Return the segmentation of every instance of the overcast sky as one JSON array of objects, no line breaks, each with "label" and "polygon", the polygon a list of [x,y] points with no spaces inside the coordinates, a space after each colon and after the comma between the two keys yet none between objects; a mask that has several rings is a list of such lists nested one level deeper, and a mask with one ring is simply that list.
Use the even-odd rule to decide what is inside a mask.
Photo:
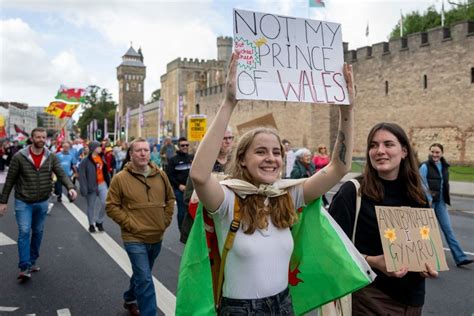
[{"label": "overcast sky", "polygon": [[[352,0],[326,0],[326,8],[308,9],[308,0],[130,0],[0,0],[0,101],[26,102],[31,106],[46,106],[52,101],[61,84],[71,87],[85,87],[93,84],[108,89],[118,102],[118,83],[116,77],[116,68],[121,62],[121,58],[133,42],[134,49],[142,48],[147,68],[147,77],[145,83],[145,100],[150,100],[151,92],[160,87],[160,76],[165,73],[167,63],[178,57],[213,59],[217,57],[216,36],[232,36],[232,8],[237,8],[342,23],[343,40],[353,49],[387,40],[389,34],[400,18],[400,10],[406,13],[416,10],[423,12],[432,4],[440,11],[442,0],[419,0],[415,1],[401,0],[358,1]],[[369,37],[364,36],[369,23]],[[445,4],[447,10],[451,5]]]}]

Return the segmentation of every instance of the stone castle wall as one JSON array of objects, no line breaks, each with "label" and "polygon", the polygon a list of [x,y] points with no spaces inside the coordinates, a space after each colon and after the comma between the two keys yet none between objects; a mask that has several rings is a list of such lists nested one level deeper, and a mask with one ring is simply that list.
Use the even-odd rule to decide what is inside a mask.
[{"label": "stone castle wall", "polygon": [[421,160],[426,159],[429,145],[435,141],[445,145],[445,153],[449,161],[466,162],[474,162],[472,143],[472,131],[474,124],[474,85],[472,75],[474,64],[474,33],[473,22],[465,22],[454,25],[451,29],[437,28],[424,33],[412,34],[406,39],[393,40],[388,43],[380,43],[373,46],[346,52],[345,60],[353,64],[357,91],[355,155],[363,155],[367,133],[376,122],[389,121],[398,123],[409,133]]}]

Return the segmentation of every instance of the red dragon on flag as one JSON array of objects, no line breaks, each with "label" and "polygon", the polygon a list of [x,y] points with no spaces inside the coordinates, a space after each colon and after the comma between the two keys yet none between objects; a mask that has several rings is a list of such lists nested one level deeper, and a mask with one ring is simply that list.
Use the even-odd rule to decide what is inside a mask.
[{"label": "red dragon on flag", "polygon": [[55,99],[62,100],[69,102],[77,102],[84,103],[85,99],[86,89],[80,88],[69,88],[63,85],[61,85],[59,90],[55,98]]}]

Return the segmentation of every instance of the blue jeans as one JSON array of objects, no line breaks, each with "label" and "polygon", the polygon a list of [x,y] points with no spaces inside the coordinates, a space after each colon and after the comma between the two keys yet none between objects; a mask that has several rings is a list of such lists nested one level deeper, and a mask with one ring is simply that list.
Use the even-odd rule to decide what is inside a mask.
[{"label": "blue jeans", "polygon": [[15,215],[18,226],[18,244],[19,262],[18,267],[23,271],[29,268],[36,263],[36,261],[39,256],[39,251],[42,239],[44,225],[48,209],[48,200],[42,201],[41,202],[27,203],[18,199],[15,199]]},{"label": "blue jeans", "polygon": [[445,202],[441,197],[441,200],[437,202],[433,202],[432,206],[435,210],[436,215],[442,231],[445,237],[447,243],[450,249],[455,262],[457,264],[467,259],[466,255],[461,248],[461,247],[455,236],[452,228],[448,211]]},{"label": "blue jeans", "polygon": [[[106,198],[108,190],[107,184],[104,182],[98,186],[97,192],[89,193],[87,196],[87,213],[89,225],[94,225],[94,223],[102,224],[104,220],[105,214],[105,206]],[[95,207],[97,196],[99,196],[100,202],[100,208],[97,217],[95,217]]]},{"label": "blue jeans", "polygon": [[130,282],[129,288],[123,295],[125,302],[129,303],[137,301],[138,307],[142,316],[155,316],[157,313],[157,307],[155,290],[153,282],[152,268],[155,261],[160,252],[162,243],[161,241],[154,244],[149,244],[137,242],[124,242],[125,249],[131,262],[133,273]]},{"label": "blue jeans", "polygon": [[222,298],[221,307],[218,314],[219,316],[242,315],[266,315],[264,316],[294,315],[291,297],[289,293],[289,288],[275,295],[268,297],[257,299],[232,299],[224,297]]},{"label": "blue jeans", "polygon": [[183,192],[178,189],[174,189],[173,188],[176,199],[178,214],[177,213],[178,227],[181,232],[182,223],[184,219],[185,215],[188,210],[187,207],[184,202],[184,196]]}]

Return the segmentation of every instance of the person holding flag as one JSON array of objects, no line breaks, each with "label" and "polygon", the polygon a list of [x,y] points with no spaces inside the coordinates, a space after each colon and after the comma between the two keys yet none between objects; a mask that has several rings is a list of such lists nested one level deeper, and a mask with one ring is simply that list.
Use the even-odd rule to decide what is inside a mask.
[{"label": "person holding flag", "polygon": [[340,119],[338,135],[334,148],[336,149],[330,162],[322,171],[306,179],[294,180],[284,180],[280,179],[285,151],[278,134],[275,130],[267,128],[258,128],[247,132],[240,139],[229,166],[229,179],[219,182],[212,172],[227,125],[238,102],[236,98],[236,73],[238,53],[234,51],[230,63],[230,71],[227,77],[225,97],[215,118],[198,149],[190,172],[190,176],[197,194],[204,207],[213,218],[221,256],[231,222],[235,222],[234,214],[240,214],[240,221],[237,226],[234,243],[228,254],[224,267],[223,293],[219,308],[219,315],[239,315],[256,314],[293,315],[292,299],[289,293],[289,268],[294,244],[290,229],[298,218],[297,210],[316,199],[333,187],[350,170],[353,144],[353,115],[354,87],[352,67],[345,64],[343,73],[347,84],[351,104],[339,106]]}]

